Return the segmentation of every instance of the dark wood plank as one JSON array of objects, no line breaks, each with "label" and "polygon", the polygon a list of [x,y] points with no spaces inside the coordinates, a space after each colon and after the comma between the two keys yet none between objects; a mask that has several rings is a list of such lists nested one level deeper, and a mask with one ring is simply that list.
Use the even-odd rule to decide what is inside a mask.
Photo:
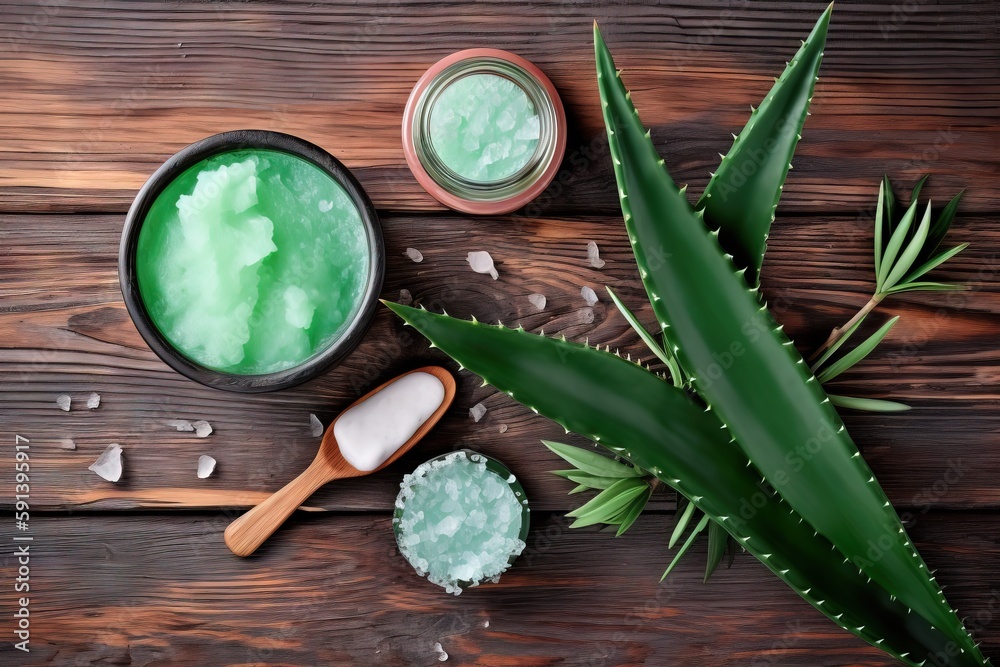
[{"label": "dark wood plank", "polygon": [[[571,119],[568,157],[558,181],[527,213],[614,212],[617,202],[601,124],[592,63],[591,20],[599,19],[655,140],[679,180],[698,192],[746,118],[749,105],[758,103],[824,7],[825,2],[731,2],[623,3],[601,1],[540,3],[519,0],[500,3],[366,0],[348,5],[336,2],[172,3],[92,0],[70,3],[5,2],[0,26],[6,57],[0,61],[0,82],[6,93],[0,117],[0,211],[125,211],[139,186],[165,158],[187,144],[217,131],[253,127],[286,131],[319,143],[355,170],[381,210],[440,209],[420,188],[405,167],[398,135],[402,109],[412,84],[433,61],[459,48],[486,46],[510,49],[536,62],[557,83]],[[1000,68],[996,3],[948,2],[837,4],[815,103],[782,204],[785,212],[848,211],[868,206],[872,188],[884,171],[908,181],[928,171],[936,174],[928,192],[937,199],[968,185],[967,211],[1000,211],[998,183]]]},{"label": "dark wood plank", "polygon": [[[325,422],[367,389],[397,373],[424,363],[451,363],[383,310],[363,344],[340,368],[300,388],[264,396],[242,396],[203,388],[169,370],[143,345],[122,304],[115,271],[119,216],[0,216],[0,402],[4,437],[27,436],[40,453],[35,502],[47,508],[245,507],[295,476],[311,459],[319,442],[308,434],[308,413],[316,412]],[[961,215],[952,242],[972,241],[974,245],[940,272],[940,278],[969,282],[973,290],[958,295],[920,294],[889,299],[874,320],[900,313],[902,320],[874,357],[836,381],[838,392],[900,399],[916,407],[905,415],[846,414],[848,425],[894,502],[904,507],[1000,508],[1000,481],[995,473],[1000,434],[996,428],[1000,358],[996,343],[1000,297],[996,275],[1000,235],[992,218]],[[403,287],[428,308],[584,339],[609,344],[645,359],[650,357],[606,297],[594,308],[595,322],[582,324],[580,286],[614,285],[645,322],[652,322],[619,218],[553,219],[500,218],[483,220],[425,216],[384,218],[390,260],[384,296],[395,300]],[[461,445],[479,449],[505,460],[525,482],[537,509],[568,509],[567,486],[546,473],[560,464],[538,444],[540,438],[564,439],[563,431],[461,372],[457,404],[428,439],[389,472],[329,486],[309,503],[323,509],[385,510],[391,507],[400,474],[433,455]],[[804,351],[811,349],[866,301],[871,285],[869,221],[861,218],[789,218],[780,218],[772,236],[763,280],[773,308]],[[126,480],[113,487],[85,469],[110,441],[126,446]],[[163,422],[171,418],[208,419],[217,430],[207,441],[171,431]],[[475,249],[489,250],[497,260],[500,280],[471,273],[464,256]],[[103,394],[100,410],[59,412],[55,397],[66,391],[81,401],[92,390]],[[220,461],[218,475],[205,481],[195,479],[195,460],[208,452]],[[585,243],[596,240],[607,263],[602,271],[588,267]],[[478,425],[469,420],[468,408],[481,400],[490,410]],[[531,292],[547,294],[546,312],[536,313],[526,298]],[[410,245],[424,252],[425,262],[415,265],[403,256]],[[60,437],[74,438],[80,447],[73,453],[57,448]],[[939,482],[956,467],[959,478],[942,489]]]},{"label": "dark wood plank", "polygon": [[[500,583],[452,597],[418,577],[396,551],[388,516],[313,516],[296,518],[254,557],[239,560],[223,546],[224,514],[36,518],[31,527],[31,655],[15,654],[9,641],[0,645],[0,661],[6,664],[339,665],[437,665],[436,641],[451,655],[448,664],[490,667],[567,665],[583,667],[661,665],[889,666],[892,661],[823,618],[748,555],[740,554],[732,570],[721,569],[706,586],[701,583],[705,543],[700,541],[664,586],[656,584],[669,556],[665,543],[672,517],[662,514],[646,515],[621,539],[591,530],[569,530],[562,518],[537,513],[526,553]],[[915,540],[989,655],[1000,651],[1000,592],[994,565],[1000,557],[995,520],[982,514],[932,513],[913,526]],[[7,582],[13,580],[14,558],[4,553],[0,571]],[[11,610],[13,592],[6,586],[0,600]]]}]

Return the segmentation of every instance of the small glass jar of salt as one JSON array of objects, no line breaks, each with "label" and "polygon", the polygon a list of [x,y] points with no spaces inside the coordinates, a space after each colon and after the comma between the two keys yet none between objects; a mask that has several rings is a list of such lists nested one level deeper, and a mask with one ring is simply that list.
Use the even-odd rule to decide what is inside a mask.
[{"label": "small glass jar of salt", "polygon": [[459,450],[435,458],[421,465],[411,474],[405,476],[395,505],[393,529],[401,553],[420,575],[455,595],[487,581],[496,582],[524,549],[529,526],[530,509],[523,488],[512,473],[499,461],[470,450]]}]

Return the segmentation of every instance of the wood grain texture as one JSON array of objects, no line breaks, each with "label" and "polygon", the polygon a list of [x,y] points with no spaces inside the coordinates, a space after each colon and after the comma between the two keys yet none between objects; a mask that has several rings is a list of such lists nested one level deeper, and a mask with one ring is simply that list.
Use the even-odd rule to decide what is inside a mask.
[{"label": "wood grain texture", "polygon": [[[282,130],[318,143],[355,170],[380,210],[440,210],[440,206],[422,191],[404,164],[399,122],[408,93],[422,72],[438,59],[463,47],[498,47],[516,52],[541,66],[561,92],[570,123],[567,160],[555,184],[527,213],[612,212],[618,209],[611,170],[606,158],[592,59],[591,21],[598,19],[646,122],[677,179],[700,191],[753,105],[757,105],[824,7],[824,2],[727,2],[627,3],[596,1],[538,3],[521,0],[500,3],[367,0],[356,2],[153,3],[89,0],[84,2],[4,3],[0,40],[7,50],[0,67],[6,100],[0,112],[0,211],[125,211],[139,186],[165,158],[191,142],[220,131],[245,128]],[[968,185],[967,211],[1000,211],[1000,192],[994,179],[1000,159],[998,18],[995,2],[837,3],[813,110],[782,205],[785,212],[843,211],[869,206],[871,187],[884,172],[911,180],[928,171],[939,175],[927,191],[936,198]]]}]

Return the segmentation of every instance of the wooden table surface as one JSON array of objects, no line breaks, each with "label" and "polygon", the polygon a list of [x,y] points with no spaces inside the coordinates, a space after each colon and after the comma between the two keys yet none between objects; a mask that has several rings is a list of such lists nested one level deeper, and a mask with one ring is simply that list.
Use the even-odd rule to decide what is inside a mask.
[{"label": "wooden table surface", "polygon": [[[653,138],[678,180],[700,193],[718,159],[821,12],[826,2],[480,2],[409,0],[334,2],[144,2],[48,0],[0,6],[0,434],[6,466],[0,505],[13,508],[15,435],[31,440],[30,655],[13,650],[16,562],[10,513],[2,524],[0,663],[75,665],[437,665],[436,642],[460,665],[679,665],[887,665],[884,655],[828,622],[745,553],[703,585],[703,540],[663,586],[674,498],[663,493],[625,537],[567,528],[568,484],[546,472],[559,466],[538,439],[563,437],[561,429],[460,373],[457,402],[431,436],[387,472],[322,489],[256,556],[243,560],[228,553],[221,536],[228,521],[303,470],[319,444],[309,433],[309,412],[327,422],[353,399],[396,373],[427,363],[453,365],[382,309],[365,341],[340,367],[303,386],[269,395],[243,396],[204,388],[169,370],[144,344],[124,311],[115,260],[125,212],[138,187],[172,152],[211,133],[248,127],[282,130],[320,144],[353,169],[379,208],[389,255],[384,298],[406,289],[427,307],[612,345],[648,357],[622,318],[603,298],[590,325],[581,319],[580,286],[611,285],[651,323],[619,213],[595,87],[590,22],[598,18]],[[973,243],[939,275],[971,284],[966,294],[907,294],[887,300],[877,318],[903,317],[872,358],[837,380],[838,393],[900,399],[915,406],[907,415],[845,414],[848,426],[898,509],[913,514],[912,535],[990,656],[1000,657],[1000,380],[998,267],[1000,195],[1000,2],[837,3],[820,81],[771,237],[763,283],[778,318],[807,352],[863,304],[872,288],[870,217],[883,171],[904,187],[931,172],[925,193],[940,202],[968,186],[952,238]],[[422,191],[406,168],[398,135],[408,91],[427,66],[452,51],[477,45],[509,49],[537,63],[558,87],[570,118],[567,157],[556,183],[533,205],[513,215],[481,219],[446,211]],[[463,445],[504,459],[523,481],[535,509],[526,553],[499,584],[451,597],[416,576],[395,550],[389,515],[401,476],[427,458]],[[120,484],[103,482],[86,468],[113,441],[124,446],[126,471]],[[489,250],[497,261],[500,280],[471,273],[464,258],[470,250]],[[207,440],[171,430],[165,420],[207,419],[216,430]],[[196,459],[205,452],[220,461],[212,479],[195,478]],[[607,265],[599,271],[587,263],[586,242],[597,241]],[[490,411],[476,424],[467,411],[480,400]],[[535,291],[549,298],[540,314],[526,300]],[[99,410],[82,407],[91,390],[103,396]],[[69,414],[55,407],[62,392],[75,399]],[[403,256],[408,246],[424,252],[420,265]]]}]

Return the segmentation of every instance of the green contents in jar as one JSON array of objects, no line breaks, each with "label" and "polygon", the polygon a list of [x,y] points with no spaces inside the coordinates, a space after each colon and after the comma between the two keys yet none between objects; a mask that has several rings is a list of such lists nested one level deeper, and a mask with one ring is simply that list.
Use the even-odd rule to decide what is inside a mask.
[{"label": "green contents in jar", "polygon": [[237,150],[213,156],[184,171],[159,194],[142,223],[136,254],[136,274],[142,301],[157,330],[182,354],[203,367],[243,375],[267,374],[298,366],[324,349],[346,328],[360,308],[370,271],[369,240],[358,208],[338,182],[311,162],[293,155],[273,150]]}]

